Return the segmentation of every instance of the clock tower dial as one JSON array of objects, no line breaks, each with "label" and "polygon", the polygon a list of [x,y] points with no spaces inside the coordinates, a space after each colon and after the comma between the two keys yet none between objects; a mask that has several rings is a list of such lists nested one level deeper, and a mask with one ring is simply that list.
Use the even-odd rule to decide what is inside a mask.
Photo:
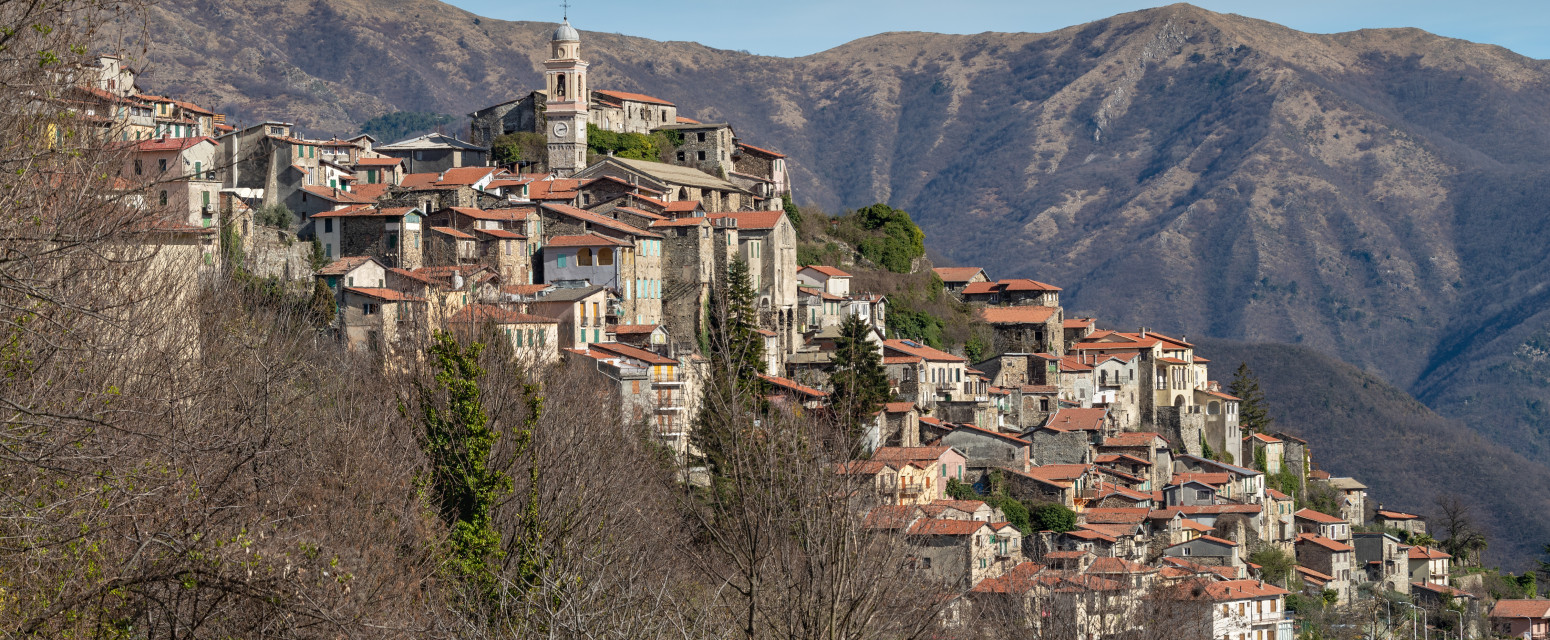
[{"label": "clock tower dial", "polygon": [[569,125],[564,122],[559,122],[554,124],[552,128],[555,137],[563,139],[568,137],[570,130]]}]

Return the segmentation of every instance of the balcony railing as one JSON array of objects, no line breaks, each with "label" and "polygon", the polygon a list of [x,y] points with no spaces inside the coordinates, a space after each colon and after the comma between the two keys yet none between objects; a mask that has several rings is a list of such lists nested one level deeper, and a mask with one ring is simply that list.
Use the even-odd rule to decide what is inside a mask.
[{"label": "balcony railing", "polygon": [[937,391],[944,393],[951,393],[957,389],[957,384],[950,382],[938,382],[936,386]]}]

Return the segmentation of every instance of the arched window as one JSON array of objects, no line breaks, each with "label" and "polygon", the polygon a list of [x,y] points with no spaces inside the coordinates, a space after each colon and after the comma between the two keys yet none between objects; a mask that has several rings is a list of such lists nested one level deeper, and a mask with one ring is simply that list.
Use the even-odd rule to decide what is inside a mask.
[{"label": "arched window", "polygon": [[1220,403],[1216,401],[1211,401],[1207,407],[1207,413],[1211,415],[1216,415],[1220,413]]},{"label": "arched window", "polygon": [[681,186],[678,199],[681,201],[683,200],[687,200],[689,196],[686,188]]},{"label": "arched window", "polygon": [[566,94],[566,74],[559,74],[557,77],[557,84],[556,93],[558,98],[564,98]]},{"label": "arched window", "polygon": [[581,248],[577,254],[577,266],[592,266],[593,262],[591,249],[587,248]]},{"label": "arched window", "polygon": [[1185,405],[1185,399],[1183,395],[1177,395],[1174,403],[1174,407],[1182,409]]},{"label": "arched window", "polygon": [[614,265],[614,257],[613,250],[609,248],[602,248],[598,250],[597,259],[598,265],[603,266]]}]

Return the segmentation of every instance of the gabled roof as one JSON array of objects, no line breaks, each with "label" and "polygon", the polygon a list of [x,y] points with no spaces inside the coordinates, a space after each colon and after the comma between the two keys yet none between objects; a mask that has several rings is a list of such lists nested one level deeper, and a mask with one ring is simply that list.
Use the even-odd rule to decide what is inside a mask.
[{"label": "gabled roof", "polygon": [[1523,599],[1504,599],[1498,601],[1495,607],[1491,610],[1489,617],[1496,618],[1521,618],[1550,619],[1550,600],[1542,599],[1527,600]]},{"label": "gabled roof", "polygon": [[971,283],[962,292],[967,295],[976,294],[985,294],[1003,292],[1037,291],[1056,292],[1063,290],[1053,285],[1029,279],[1005,279],[993,282],[983,282]]},{"label": "gabled roof", "polygon": [[1304,519],[1323,524],[1343,524],[1347,522],[1343,519],[1307,508],[1303,508],[1294,513],[1294,517]]},{"label": "gabled roof", "polygon": [[1082,431],[1101,431],[1107,416],[1107,408],[1059,408],[1049,419],[1043,427],[1059,432]]},{"label": "gabled roof", "polygon": [[331,202],[342,203],[369,204],[376,200],[346,191],[321,185],[307,185],[302,187],[303,191],[311,195]]},{"label": "gabled roof", "polygon": [[653,352],[617,342],[607,342],[603,343],[594,343],[588,346],[590,350],[601,351],[641,361],[651,365],[678,365],[677,361]]},{"label": "gabled roof", "polygon": [[371,256],[352,256],[350,257],[343,257],[325,266],[317,271],[317,275],[343,275],[366,263],[371,262],[377,263],[379,267],[383,266],[377,259]]},{"label": "gabled roof", "polygon": [[706,217],[713,220],[730,218],[736,220],[738,229],[766,230],[775,228],[779,222],[785,215],[783,211],[756,211],[754,212],[726,212],[708,213]]},{"label": "gabled roof", "polygon": [[1238,547],[1237,543],[1230,540],[1207,535],[1201,535],[1196,538],[1177,543],[1169,546],[1169,548],[1200,541],[1207,542],[1221,546],[1232,547]]},{"label": "gabled roof", "polygon": [[1017,565],[1003,575],[982,580],[971,589],[972,593],[988,593],[1019,594],[1026,593],[1044,584],[1038,579],[1041,573],[1045,570],[1044,566],[1029,561],[1025,561]]},{"label": "gabled roof", "polygon": [[760,378],[775,386],[789,391],[793,391],[801,395],[813,398],[820,398],[827,397],[828,393],[812,388],[789,379],[765,374],[760,374]]},{"label": "gabled roof", "polygon": [[619,221],[568,205],[547,202],[540,205],[543,209],[559,214],[630,235],[653,238],[662,238],[661,234],[637,228]]},{"label": "gabled roof", "polygon": [[1049,321],[1058,310],[1052,307],[1034,306],[1014,306],[1010,307],[987,307],[979,310],[980,318],[991,324],[1041,324]]},{"label": "gabled roof", "polygon": [[1429,547],[1411,546],[1408,552],[1408,559],[1417,560],[1425,560],[1448,559],[1452,558],[1452,556],[1438,549]]},{"label": "gabled roof", "polygon": [[1167,444],[1168,440],[1155,432],[1125,432],[1106,437],[1101,446],[1129,447],[1152,446],[1157,439]]},{"label": "gabled roof", "polygon": [[1257,580],[1241,579],[1207,583],[1204,587],[1204,591],[1209,598],[1216,601],[1226,601],[1288,596],[1292,593],[1265,581]]},{"label": "gabled roof", "polygon": [[441,227],[430,227],[431,230],[454,238],[463,239],[474,239],[474,236],[453,228],[447,227]]},{"label": "gabled roof", "polygon": [[819,273],[827,277],[834,278],[850,278],[852,275],[835,267],[822,265],[808,265],[798,270],[800,271],[811,270]]},{"label": "gabled roof", "polygon": [[872,460],[887,461],[915,461],[934,462],[938,460],[952,448],[948,446],[921,446],[917,447],[880,447],[872,455]]},{"label": "gabled roof", "polygon": [[1401,512],[1386,510],[1377,510],[1376,515],[1382,518],[1392,520],[1410,520],[1419,519],[1421,516]]},{"label": "gabled roof", "polygon": [[606,327],[607,332],[617,335],[634,335],[649,334],[657,330],[662,325],[654,324],[619,324]]},{"label": "gabled roof", "polygon": [[205,136],[197,137],[175,138],[168,137],[148,139],[130,143],[132,150],[136,152],[148,153],[152,152],[181,151],[205,142],[216,143],[213,139]]},{"label": "gabled roof", "polygon": [[880,505],[869,511],[863,522],[863,527],[869,529],[903,529],[907,527],[919,517],[914,506],[906,505]]},{"label": "gabled roof", "polygon": [[360,166],[369,167],[383,166],[387,167],[396,166],[403,162],[403,158],[391,157],[363,157],[357,159],[354,165],[360,167]]},{"label": "gabled roof", "polygon": [[586,234],[576,235],[552,236],[546,244],[544,248],[555,247],[588,247],[611,246],[632,247],[633,244],[599,234],[595,232],[589,232]]},{"label": "gabled roof", "polygon": [[404,150],[434,149],[449,148],[467,150],[487,151],[487,149],[455,138],[444,134],[430,133],[388,144],[376,146],[374,150],[391,150],[395,151]]},{"label": "gabled roof", "polygon": [[977,267],[940,267],[933,268],[933,272],[945,283],[966,283],[973,279],[975,275],[984,275],[984,269]]},{"label": "gabled roof", "polygon": [[617,100],[622,101],[629,101],[653,104],[665,106],[677,106],[673,103],[665,100],[642,94],[610,90],[598,90],[594,89],[593,93]]},{"label": "gabled roof", "polygon": [[1103,557],[1095,559],[1085,572],[1095,574],[1139,574],[1155,572],[1157,569],[1116,557]]},{"label": "gabled roof", "polygon": [[615,156],[607,158],[583,171],[589,171],[603,163],[611,163],[665,184],[691,186],[735,193],[748,193],[746,190],[732,183],[710,175],[696,169],[658,162],[630,159]]},{"label": "gabled roof", "polygon": [[491,322],[495,324],[558,324],[557,320],[550,318],[522,313],[492,305],[475,303],[466,305],[450,318],[448,322],[460,324]]},{"label": "gabled roof", "polygon": [[971,535],[984,528],[988,528],[989,524],[982,521],[970,520],[942,519],[921,519],[915,521],[906,532],[910,535],[938,535],[961,536]]},{"label": "gabled roof", "polygon": [[[775,151],[758,147],[748,144],[739,142],[737,146],[744,150],[753,152],[757,154],[778,158],[782,158],[786,157],[785,155]],[[680,118],[681,121],[686,119]]]},{"label": "gabled roof", "polygon": [[1334,552],[1340,552],[1353,551],[1354,548],[1344,543],[1332,539],[1317,535],[1316,534],[1299,534],[1296,538],[1295,543],[1307,543],[1314,544]]},{"label": "gabled roof", "polygon": [[401,292],[392,289],[367,287],[346,287],[344,291],[380,300],[391,302],[423,302],[423,299]]},{"label": "gabled roof", "polygon": [[960,362],[967,362],[966,359],[910,340],[900,339],[893,339],[884,341],[885,349],[899,352],[906,355],[919,357],[931,361]]}]

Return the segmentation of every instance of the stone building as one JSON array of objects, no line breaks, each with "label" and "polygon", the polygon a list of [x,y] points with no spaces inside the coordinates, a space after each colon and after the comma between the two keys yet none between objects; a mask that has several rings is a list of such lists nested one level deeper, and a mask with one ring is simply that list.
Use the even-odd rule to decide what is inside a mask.
[{"label": "stone building", "polygon": [[737,231],[736,241],[739,255],[748,264],[753,287],[757,295],[757,306],[762,326],[777,333],[782,353],[793,353],[797,347],[797,264],[796,253],[797,241],[795,228],[782,210],[727,213],[713,213],[707,216],[714,224],[735,227]]},{"label": "stone building", "polygon": [[605,321],[614,302],[606,288],[600,285],[550,287],[535,294],[524,304],[530,313],[555,320],[558,324],[559,347],[569,349],[584,349],[593,344],[607,341],[605,329],[609,324]]},{"label": "stone building", "polygon": [[453,136],[437,133],[431,133],[409,139],[375,147],[375,151],[385,156],[402,159],[405,173],[437,173],[456,168],[467,167],[485,167],[488,163],[489,151],[486,147],[460,140]]},{"label": "stone building", "polygon": [[1063,318],[1061,309],[1054,307],[1025,305],[1002,307],[986,307],[978,310],[978,316],[991,326],[995,333],[996,350],[1027,353],[1040,352],[1063,356],[1065,348],[1062,329]]},{"label": "stone building", "polygon": [[337,259],[349,256],[371,256],[380,260],[385,266],[412,269],[424,266],[423,211],[410,207],[380,207],[361,205],[353,207],[313,214],[312,223],[317,239],[323,246],[325,258]]},{"label": "stone building", "polygon": [[1295,543],[1296,557],[1299,564],[1324,574],[1333,578],[1324,586],[1337,592],[1339,605],[1350,602],[1354,592],[1352,580],[1353,574],[1354,548],[1346,543],[1315,534],[1298,534]]},{"label": "stone building", "polygon": [[1029,467],[1029,442],[1013,435],[1000,433],[965,424],[957,427],[942,437],[939,442],[962,452],[966,458],[969,472],[963,480],[977,483],[982,476],[992,470],[1003,467],[1025,470]]},{"label": "stone building", "polygon": [[[539,275],[544,283],[573,279],[608,278],[608,282],[592,281],[610,289],[620,300],[619,316],[611,324],[661,324],[663,295],[662,264],[662,234],[635,227],[617,220],[565,205],[543,204],[539,209],[542,222],[542,263]],[[555,237],[585,238],[591,235],[599,236],[621,243],[606,248],[611,265],[599,265],[602,247],[576,245],[550,248]],[[595,238],[575,242],[604,242]]]},{"label": "stone building", "polygon": [[662,163],[616,157],[611,156],[599,159],[575,175],[576,179],[585,180],[605,176],[612,176],[630,184],[637,184],[662,193],[664,203],[699,201],[706,211],[729,211],[780,210],[780,200],[765,200],[727,180],[691,168]]},{"label": "stone building", "polygon": [[786,156],[778,152],[743,143],[737,143],[733,158],[733,170],[729,179],[740,186],[761,196],[769,198],[777,198],[792,194],[791,181]]},{"label": "stone building", "polygon": [[1410,574],[1408,568],[1407,549],[1399,539],[1390,534],[1381,532],[1358,532],[1353,534],[1351,544],[1354,548],[1354,561],[1362,582],[1378,583],[1383,591],[1388,591],[1408,594],[1410,590]]},{"label": "stone building", "polygon": [[648,228],[662,235],[663,251],[661,271],[664,291],[662,302],[663,322],[675,329],[674,352],[692,352],[698,348],[697,339],[706,329],[705,320],[715,275],[718,266],[714,244],[715,240],[711,220],[702,217],[653,221]]},{"label": "stone building", "polygon": [[725,179],[730,178],[735,169],[733,156],[737,147],[735,133],[727,123],[669,124],[658,129],[677,132],[684,137],[670,160],[677,165],[694,169]]}]

